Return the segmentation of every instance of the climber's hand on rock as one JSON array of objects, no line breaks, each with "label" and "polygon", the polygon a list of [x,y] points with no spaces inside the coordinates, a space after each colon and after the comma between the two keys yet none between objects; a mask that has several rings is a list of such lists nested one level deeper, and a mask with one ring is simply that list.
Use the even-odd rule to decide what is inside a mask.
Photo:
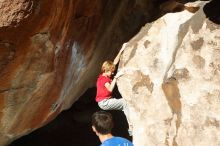
[{"label": "climber's hand on rock", "polygon": [[124,51],[126,47],[127,43],[125,43],[122,45],[122,49],[121,47],[120,53]]},{"label": "climber's hand on rock", "polygon": [[115,76],[116,79],[122,76],[123,74],[124,76],[124,71],[122,70],[118,72],[117,73]]},{"label": "climber's hand on rock", "polygon": [[113,62],[113,64],[116,64],[114,65],[118,64],[118,63],[120,59],[120,57],[125,48],[127,44],[128,43],[124,43],[122,46],[122,47],[119,52],[115,58]]}]

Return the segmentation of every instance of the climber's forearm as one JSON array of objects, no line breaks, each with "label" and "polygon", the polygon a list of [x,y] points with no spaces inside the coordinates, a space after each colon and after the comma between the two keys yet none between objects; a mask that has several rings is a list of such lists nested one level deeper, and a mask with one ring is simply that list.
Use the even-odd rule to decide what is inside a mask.
[{"label": "climber's forearm", "polygon": [[112,92],[115,86],[116,82],[116,78],[114,78],[111,83],[110,85],[110,89],[108,89]]},{"label": "climber's forearm", "polygon": [[118,64],[118,63],[120,59],[121,55],[125,48],[127,43],[124,43],[121,49],[115,58],[113,62],[115,65]]},{"label": "climber's forearm", "polygon": [[111,83],[106,83],[105,86],[106,87],[108,91],[112,92],[115,86],[116,82],[116,78],[114,78]]},{"label": "climber's forearm", "polygon": [[118,64],[119,60],[120,60],[121,52],[119,52],[114,60],[114,62],[113,62],[115,65]]}]

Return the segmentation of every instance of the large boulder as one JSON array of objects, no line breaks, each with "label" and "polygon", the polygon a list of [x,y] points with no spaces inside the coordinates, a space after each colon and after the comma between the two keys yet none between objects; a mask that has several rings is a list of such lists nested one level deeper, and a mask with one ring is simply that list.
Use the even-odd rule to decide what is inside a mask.
[{"label": "large boulder", "polygon": [[186,6],[199,6],[200,8],[197,12],[193,13],[186,10],[175,13],[168,13],[154,22],[146,24],[135,37],[125,44],[125,50],[121,58],[119,70],[126,73],[119,79],[117,84],[122,95],[126,100],[130,108],[130,119],[133,126],[133,141],[136,146],[216,146],[220,145],[220,52],[220,25],[209,20],[204,12],[207,2],[198,1],[194,3],[187,3]]}]

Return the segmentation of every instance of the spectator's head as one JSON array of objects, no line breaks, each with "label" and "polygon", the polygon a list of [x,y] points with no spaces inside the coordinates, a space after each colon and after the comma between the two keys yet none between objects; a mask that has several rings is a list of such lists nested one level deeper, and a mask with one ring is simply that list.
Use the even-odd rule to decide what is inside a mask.
[{"label": "spectator's head", "polygon": [[96,131],[97,136],[98,134],[105,135],[111,133],[111,131],[113,127],[113,121],[112,116],[109,112],[103,111],[97,111],[99,112],[95,112],[92,116],[92,128],[95,133]]},{"label": "spectator's head", "polygon": [[108,60],[104,62],[102,66],[101,71],[103,73],[111,72],[112,74],[115,70],[115,65],[112,61]]}]

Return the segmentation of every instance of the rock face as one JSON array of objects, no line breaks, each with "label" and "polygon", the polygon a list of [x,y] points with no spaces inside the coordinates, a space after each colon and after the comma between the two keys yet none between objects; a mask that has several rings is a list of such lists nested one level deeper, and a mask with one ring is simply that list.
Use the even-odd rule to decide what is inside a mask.
[{"label": "rock face", "polygon": [[187,3],[188,6],[200,6],[200,8],[196,13],[191,13],[186,10],[176,13],[169,13],[154,22],[146,24],[137,35],[128,42],[120,62],[119,70],[124,71],[125,75],[118,80],[118,84],[119,90],[130,106],[130,114],[133,125],[133,138],[135,146],[215,146],[220,145],[220,61],[220,25],[214,23],[208,19],[204,13],[203,8],[206,3],[201,1],[193,3]]},{"label": "rock face", "polygon": [[[7,144],[13,140],[36,129],[46,124],[59,114],[64,109],[68,109],[86,89],[94,84],[102,62],[106,59],[112,59],[120,48],[121,44],[133,36],[152,14],[152,5],[144,0],[132,1],[92,0],[1,0],[0,3],[0,96],[0,145],[2,146]],[[150,16],[148,12],[151,12]]]},{"label": "rock face", "polygon": [[[128,41],[146,22],[156,21],[145,26],[138,35],[129,42],[119,68],[127,70],[127,75],[122,77],[118,83],[121,93],[127,100],[132,110],[134,126],[134,141],[136,145],[188,145],[207,145],[207,140],[215,145],[219,145],[219,106],[219,32],[219,17],[218,9],[211,9],[208,13],[210,21],[204,15],[201,1],[201,9],[194,14],[192,9],[172,0],[159,8],[162,0],[74,0],[0,0],[0,7],[0,127],[0,145],[4,146],[13,140],[46,124],[53,119],[63,110],[69,108],[88,87],[93,86],[103,61],[107,59],[113,59],[123,43]],[[155,19],[168,12],[179,12],[177,13],[170,13],[158,20]],[[183,11],[186,7],[190,11]],[[200,5],[199,2],[192,5]],[[186,0],[179,0],[186,3]]]}]

